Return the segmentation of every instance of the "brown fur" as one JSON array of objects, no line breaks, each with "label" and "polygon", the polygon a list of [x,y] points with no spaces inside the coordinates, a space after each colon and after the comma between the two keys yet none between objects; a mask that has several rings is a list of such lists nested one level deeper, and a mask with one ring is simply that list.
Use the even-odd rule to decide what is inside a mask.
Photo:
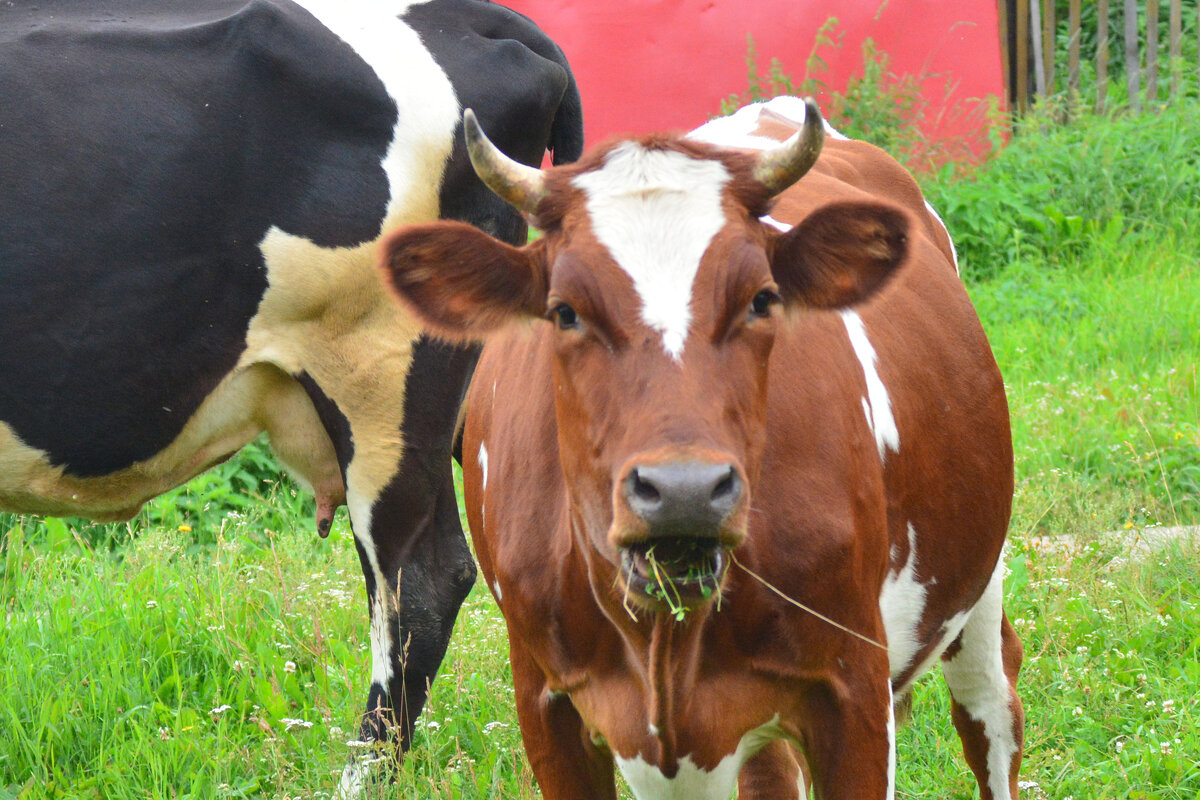
[{"label": "brown fur", "polygon": [[[680,366],[642,321],[630,282],[592,232],[581,193],[569,183],[579,173],[600,168],[611,145],[548,175],[549,194],[537,211],[547,237],[525,253],[549,279],[527,284],[528,295],[507,289],[516,257],[502,247],[467,243],[460,280],[442,281],[410,272],[402,238],[385,255],[411,308],[440,324],[460,318],[463,332],[492,327],[497,308],[536,318],[534,294],[575,307],[581,324],[566,331],[539,320],[526,332],[498,328],[488,340],[470,393],[463,451],[467,512],[481,567],[506,616],[521,726],[531,761],[545,798],[612,798],[613,756],[641,758],[672,777],[687,763],[711,771],[754,729],[783,739],[747,761],[740,779],[744,797],[794,797],[802,759],[818,795],[826,799],[882,797],[887,783],[889,680],[904,691],[912,671],[892,676],[885,651],[787,603],[756,578],[876,643],[886,639],[878,601],[885,576],[907,560],[909,524],[918,532],[918,579],[929,589],[914,664],[946,645],[938,632],[949,617],[972,607],[987,585],[1005,538],[1012,492],[1011,449],[1003,382],[935,223],[908,173],[873,147],[833,140],[810,174],[774,202],[771,215],[796,227],[783,235],[757,221],[768,202],[749,174],[754,157],[672,139],[643,139],[642,144],[721,160],[733,174],[722,202],[728,224],[711,242],[692,287],[692,324]],[[702,603],[677,624],[650,601],[627,602],[618,548],[644,535],[617,488],[631,468],[674,458],[733,464],[745,478],[745,515],[731,522],[737,564],[726,574],[720,603]],[[837,309],[853,302],[870,332],[902,441],[883,463],[863,412],[866,384]],[[776,289],[795,313],[757,317],[747,308],[757,292]],[[960,727],[973,769],[981,739],[970,724]],[[444,238],[443,253],[453,249],[458,231],[440,225],[421,234]],[[416,300],[431,281],[437,310]],[[465,319],[473,306],[486,323]],[[1005,635],[1006,659],[1016,638]]]}]

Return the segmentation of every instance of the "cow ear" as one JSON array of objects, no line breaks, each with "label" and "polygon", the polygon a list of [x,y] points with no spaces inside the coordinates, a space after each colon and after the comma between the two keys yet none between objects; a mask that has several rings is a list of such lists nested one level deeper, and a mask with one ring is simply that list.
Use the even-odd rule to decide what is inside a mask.
[{"label": "cow ear", "polygon": [[828,309],[842,308],[863,301],[877,290],[907,256],[909,222],[906,214],[895,207],[873,203],[847,202],[827,205],[814,212],[776,241],[770,268],[785,301],[815,308]]},{"label": "cow ear", "polygon": [[402,229],[383,243],[380,267],[385,282],[408,309],[437,335],[453,341],[482,338],[517,318],[544,316],[547,290],[543,240],[520,249],[501,242],[465,223],[443,222]]}]

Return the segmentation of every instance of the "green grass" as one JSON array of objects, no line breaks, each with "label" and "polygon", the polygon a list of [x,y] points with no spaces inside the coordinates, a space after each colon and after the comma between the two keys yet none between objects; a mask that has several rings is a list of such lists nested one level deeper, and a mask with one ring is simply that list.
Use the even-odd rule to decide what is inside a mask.
[{"label": "green grass", "polygon": [[[1020,686],[1027,709],[1026,798],[1200,799],[1200,612],[1196,604],[1200,551],[1190,542],[1136,562],[1107,531],[1200,522],[1200,248],[1195,195],[1163,197],[1196,179],[1195,149],[1162,170],[1163,157],[1108,176],[1090,192],[1065,183],[1091,180],[1122,147],[1146,154],[1153,144],[1121,120],[1099,123],[1091,165],[1084,133],[1021,137],[1002,154],[1009,169],[982,170],[968,183],[930,188],[939,207],[959,192],[946,217],[953,230],[966,229],[965,275],[1007,381],[1018,470],[1006,604],[1027,648]],[[328,541],[316,538],[310,500],[272,472],[261,446],[155,502],[130,524],[106,526],[0,514],[0,798],[307,798],[331,796],[347,757],[378,757],[352,745],[371,667],[361,573],[343,516]],[[469,596],[410,753],[394,786],[371,786],[369,797],[536,798],[517,729],[502,620],[482,584]],[[900,732],[899,798],[969,798],[975,793],[949,719],[947,696],[936,674],[918,684],[911,723]],[[1067,554],[1031,547],[1035,534],[1079,536],[1079,548]],[[1175,116],[1145,126],[1165,138],[1189,135]],[[1062,210],[1086,200],[1096,207],[1079,214]]]},{"label": "green grass", "polygon": [[[1167,242],[1146,242],[1101,253],[1094,259],[1053,270],[1021,261],[992,281],[971,286],[971,293],[986,326],[1005,378],[1012,414],[1017,475],[1018,531],[1076,533],[1135,526],[1196,524],[1200,517],[1200,274],[1194,249],[1183,249]],[[1024,512],[1037,514],[1034,519],[1022,520]]]},{"label": "green grass", "polygon": [[[1095,532],[1147,524],[1200,523],[1197,365],[1200,361],[1200,276],[1189,250],[1164,243],[1116,250],[1092,261],[1051,270],[1020,262],[972,289],[1010,388],[1018,473],[1008,608],[1027,646],[1021,686],[1028,714],[1026,780],[1037,784],[1027,797],[1200,798],[1200,736],[1194,698],[1200,695],[1200,618],[1194,588],[1200,576],[1200,554],[1193,546],[1167,551],[1147,561],[1113,564],[1120,548]],[[128,526],[109,527],[127,538],[115,547],[95,546],[66,523],[9,517],[0,562],[0,653],[0,798],[319,797],[330,795],[351,748],[370,669],[361,575],[343,518],[328,541],[316,538],[309,510],[284,483],[274,507],[202,517],[207,532],[180,532],[176,519],[129,534]],[[370,797],[536,798],[515,719],[502,622],[482,585],[465,604],[454,641],[395,787],[372,787]],[[949,720],[945,690],[935,676],[918,685],[912,720],[900,735],[899,797],[967,797],[974,791]],[[1070,558],[1027,547],[1032,533],[1083,534],[1083,550]],[[291,508],[277,531],[281,507]]]}]

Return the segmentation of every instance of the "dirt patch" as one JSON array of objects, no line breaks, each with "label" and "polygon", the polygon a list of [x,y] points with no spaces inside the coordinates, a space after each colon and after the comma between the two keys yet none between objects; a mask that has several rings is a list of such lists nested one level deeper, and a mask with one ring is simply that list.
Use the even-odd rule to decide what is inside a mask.
[{"label": "dirt patch", "polygon": [[1116,531],[1100,534],[1095,540],[1071,535],[1051,535],[1032,537],[1028,545],[1039,553],[1072,556],[1080,554],[1094,541],[1102,541],[1108,544],[1116,544],[1126,555],[1113,560],[1114,565],[1127,560],[1144,559],[1179,541],[1184,544],[1200,544],[1200,526],[1176,526],[1172,527],[1153,527]]}]

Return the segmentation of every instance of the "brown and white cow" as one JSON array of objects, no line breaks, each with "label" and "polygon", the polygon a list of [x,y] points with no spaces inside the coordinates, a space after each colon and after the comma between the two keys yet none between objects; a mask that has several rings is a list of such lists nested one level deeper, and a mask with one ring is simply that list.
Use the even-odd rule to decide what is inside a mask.
[{"label": "brown and white cow", "polygon": [[[950,239],[905,169],[868,143],[824,139],[819,111],[792,98],[744,113],[738,119],[689,138],[645,138],[611,142],[576,164],[542,172],[510,163],[467,118],[477,172],[494,190],[531,216],[546,235],[523,249],[507,246],[463,225],[437,223],[400,232],[386,244],[383,268],[402,300],[447,338],[487,338],[468,401],[464,469],[469,521],[480,563],[507,621],[520,722],[531,763],[546,798],[614,798],[614,763],[639,799],[725,800],[737,783],[743,797],[885,798],[894,796],[895,707],[939,656],[953,699],[953,720],[984,799],[1016,796],[1024,713],[1014,687],[1023,648],[1002,611],[1002,553],[1013,489],[1009,422],[1002,379],[956,269]],[[723,149],[698,139],[727,136],[742,147],[801,131],[793,141],[763,152]]]}]

